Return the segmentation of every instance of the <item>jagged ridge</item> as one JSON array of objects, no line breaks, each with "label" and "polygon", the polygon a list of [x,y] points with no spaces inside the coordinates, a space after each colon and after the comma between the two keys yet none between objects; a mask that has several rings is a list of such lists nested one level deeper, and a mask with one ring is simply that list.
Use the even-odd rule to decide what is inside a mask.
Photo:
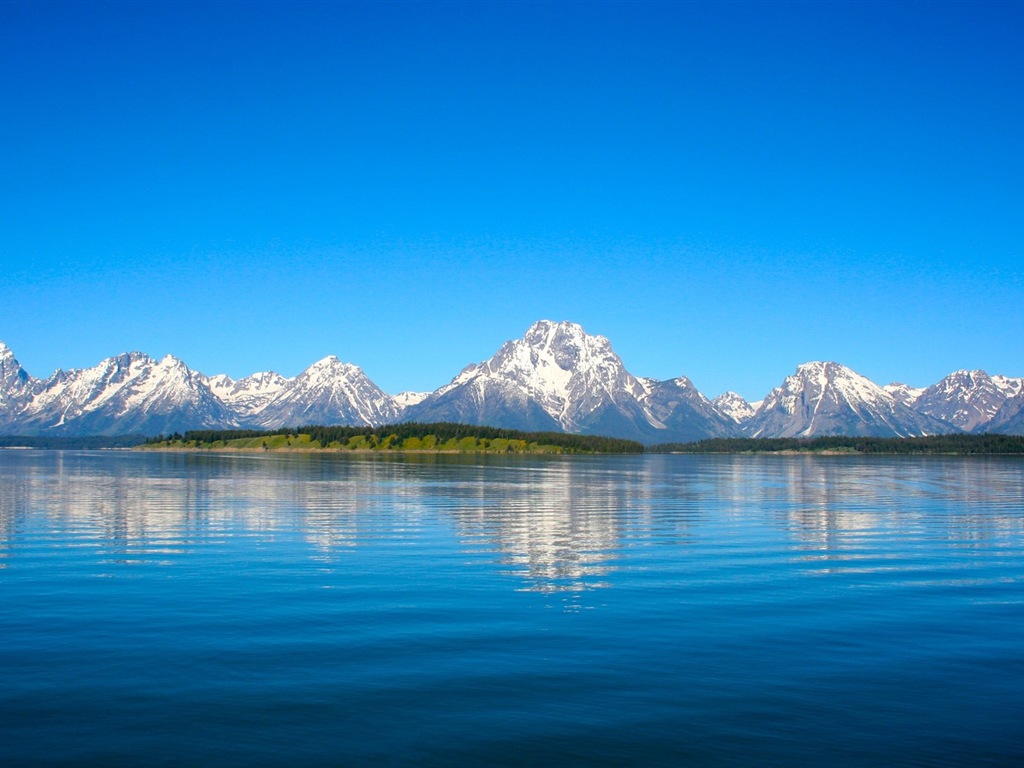
[{"label": "jagged ridge", "polygon": [[530,327],[521,339],[507,341],[489,360],[470,365],[435,393],[385,394],[357,367],[330,355],[291,379],[266,371],[236,380],[224,375],[206,377],[169,355],[158,361],[137,351],[108,358],[92,368],[56,372],[45,381],[30,377],[4,343],[0,342],[0,431],[7,434],[91,435],[152,434],[191,429],[273,428],[313,423],[372,426],[403,421],[448,421],[534,431],[559,431],[620,437],[651,444],[736,436],[775,437],[829,435],[900,436],[937,434],[960,431],[1024,433],[1024,379],[989,375],[982,371],[956,371],[926,390],[895,383],[883,388],[836,362],[806,363],[761,402],[752,404],[730,391],[710,401],[684,376],[662,382],[630,374],[606,337],[587,334],[578,324],[543,320]]}]

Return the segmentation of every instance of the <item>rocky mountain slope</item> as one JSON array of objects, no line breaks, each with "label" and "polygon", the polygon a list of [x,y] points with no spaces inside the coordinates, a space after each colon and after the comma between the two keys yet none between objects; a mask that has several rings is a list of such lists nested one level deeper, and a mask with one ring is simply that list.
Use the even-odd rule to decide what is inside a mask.
[{"label": "rocky mountain slope", "polygon": [[0,341],[0,434],[69,436],[166,433],[190,429],[267,428],[313,424],[379,425],[401,421],[453,421],[537,431],[565,431],[636,439],[646,443],[677,442],[732,436],[778,437],[832,435],[908,436],[960,431],[1024,433],[1024,379],[958,370],[927,389],[895,383],[883,388],[836,362],[805,363],[761,401],[752,404],[730,391],[709,401],[686,376],[664,381],[636,376],[628,371],[606,337],[587,334],[578,324],[543,320],[530,327],[522,338],[508,341],[488,360],[470,365],[439,390],[431,393],[402,392],[394,397],[382,391],[357,367],[332,356],[319,360],[293,379],[265,371],[236,380],[224,375],[206,377],[170,355],[158,360],[136,351],[108,358],[92,368],[58,371],[46,379],[34,379],[21,366],[10,349]]},{"label": "rocky mountain slope", "polygon": [[22,434],[83,435],[154,434],[174,429],[183,423],[198,428],[227,428],[239,425],[232,411],[212,393],[207,378],[191,370],[181,361],[169,355],[159,361],[139,352],[132,352],[105,359],[92,368],[57,371],[45,381],[34,381],[29,391],[15,403],[13,422]]},{"label": "rocky mountain slope", "polygon": [[5,345],[0,352],[0,428],[7,434],[80,436],[85,435],[154,434],[195,429],[265,428],[316,423],[377,425],[397,421],[403,408],[372,383],[358,367],[331,356],[314,364],[291,380],[272,372],[257,373],[236,381],[222,375],[207,377],[169,355],[159,361],[136,351],[105,359],[95,367],[56,372],[44,381],[27,375]]},{"label": "rocky mountain slope", "polygon": [[965,431],[985,431],[985,425],[992,420],[1007,400],[1021,393],[1024,380],[1000,376],[989,376],[984,370],[957,370],[923,391],[911,405],[917,411],[953,424]]},{"label": "rocky mountain slope", "polygon": [[307,424],[352,424],[379,425],[397,421],[402,410],[393,397],[385,393],[370,380],[358,366],[341,362],[336,356],[329,356],[315,363],[293,379],[285,380],[279,389],[250,421],[261,427],[271,428]]},{"label": "rocky mountain slope", "polygon": [[995,414],[991,420],[974,431],[979,431],[1005,434],[1024,435],[1024,393],[1008,398]]},{"label": "rocky mountain slope", "polygon": [[807,437],[823,435],[913,436],[959,431],[954,426],[913,410],[883,388],[842,365],[832,362],[813,362],[803,364],[777,388],[767,395],[755,415],[744,424],[745,432],[752,437]]},{"label": "rocky mountain slope", "polygon": [[731,391],[727,391],[714,398],[712,402],[718,410],[738,424],[742,424],[751,418],[756,413],[756,408],[754,407],[740,395]]},{"label": "rocky mountain slope", "polygon": [[528,430],[559,431],[609,435],[648,442],[693,439],[697,436],[728,433],[734,425],[685,379],[663,382],[638,378],[628,371],[605,337],[587,334],[579,325],[568,322],[538,321],[519,339],[506,342],[489,360],[469,365],[447,385],[406,410],[403,419],[419,421],[456,421]]}]

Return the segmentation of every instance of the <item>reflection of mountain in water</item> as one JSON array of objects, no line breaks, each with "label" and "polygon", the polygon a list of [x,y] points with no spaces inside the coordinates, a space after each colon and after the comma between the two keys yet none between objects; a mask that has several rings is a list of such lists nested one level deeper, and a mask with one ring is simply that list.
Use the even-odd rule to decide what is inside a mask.
[{"label": "reflection of mountain in water", "polygon": [[33,452],[35,463],[20,467],[0,485],[0,534],[6,539],[17,536],[22,525],[45,525],[52,530],[73,531],[77,543],[98,542],[115,559],[145,558],[150,561],[181,553],[201,541],[245,534],[271,540],[299,529],[320,551],[353,545],[360,537],[356,520],[365,507],[351,488],[376,483],[375,477],[386,465],[354,461],[349,468],[359,479],[340,480],[321,462],[276,461],[273,457],[244,458],[191,455],[150,456],[52,452]]},{"label": "reflection of mountain in water", "polygon": [[764,488],[765,504],[778,509],[788,531],[812,560],[849,561],[848,567],[861,560],[863,570],[886,568],[885,560],[906,557],[906,548],[942,529],[949,541],[962,546],[976,540],[988,540],[1020,532],[1024,524],[1019,515],[1020,500],[1024,497],[1024,488],[1016,461],[997,458],[942,458],[763,457],[762,461],[771,470]]},{"label": "reflection of mountain in water", "polygon": [[473,496],[451,510],[460,534],[468,545],[496,552],[509,571],[525,580],[529,589],[547,592],[567,590],[575,591],[604,585],[601,580],[611,569],[613,556],[622,536],[623,512],[629,507],[631,485],[611,482],[608,478],[586,472],[586,467],[569,463],[554,463],[503,472],[502,483],[480,482],[472,486]]},{"label": "reflection of mountain in water", "polygon": [[242,559],[269,542],[290,542],[308,558],[341,561],[359,548],[417,542],[417,556],[432,557],[431,542],[484,555],[535,592],[577,592],[608,585],[631,549],[646,548],[648,564],[679,569],[687,560],[673,549],[695,543],[719,546],[731,536],[784,534],[802,552],[801,559],[850,568],[870,556],[880,568],[891,552],[942,530],[955,546],[1021,533],[1020,503],[1024,490],[1018,463],[998,459],[700,456],[516,458],[439,456],[352,457],[267,455],[128,454],[26,451],[0,454],[0,569],[20,541],[39,535],[67,546],[95,547],[101,561],[172,563],[201,544],[222,543]]},{"label": "reflection of mountain in water", "polygon": [[239,456],[34,452],[21,458],[0,485],[0,535],[5,541],[17,538],[25,524],[73,533],[76,543],[98,545],[103,556],[120,562],[164,562],[210,540],[276,541],[290,536],[312,546],[314,559],[331,560],[359,545],[416,538],[430,521],[452,531],[468,548],[493,555],[532,590],[546,592],[582,590],[603,585],[625,537],[636,544],[673,544],[685,537],[697,504],[689,476],[664,471],[666,457],[622,458],[611,464],[605,461],[419,456],[360,459],[314,456]]}]

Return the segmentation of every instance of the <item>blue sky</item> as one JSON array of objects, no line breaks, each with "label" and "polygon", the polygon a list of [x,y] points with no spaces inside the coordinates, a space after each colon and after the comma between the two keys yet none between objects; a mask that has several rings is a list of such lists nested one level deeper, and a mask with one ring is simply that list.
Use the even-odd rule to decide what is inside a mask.
[{"label": "blue sky", "polygon": [[125,350],[177,355],[198,371],[236,376],[270,368],[290,376],[328,353],[358,364],[385,390],[434,389],[541,318],[572,320],[608,337],[632,373],[664,379],[686,374],[710,397],[727,388],[757,400],[803,361],[834,359],[882,383],[897,379],[923,386],[962,366],[1024,376],[1024,3],[858,3],[68,3],[2,3],[0,9],[0,335],[33,376],[90,364]]}]

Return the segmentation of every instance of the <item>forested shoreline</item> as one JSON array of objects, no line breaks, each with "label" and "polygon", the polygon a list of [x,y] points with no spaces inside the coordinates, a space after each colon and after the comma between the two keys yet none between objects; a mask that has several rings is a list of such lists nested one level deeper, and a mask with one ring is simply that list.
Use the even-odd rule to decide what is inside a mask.
[{"label": "forested shoreline", "polygon": [[634,441],[590,435],[550,432],[532,432],[454,423],[436,423],[424,424],[411,422],[377,427],[323,426],[314,425],[265,431],[257,430],[194,430],[151,438],[140,448],[147,449],[236,450],[379,451],[404,452],[589,454],[600,453],[643,453],[643,445]]},{"label": "forested shoreline", "polygon": [[78,450],[125,449],[134,447],[147,442],[147,437],[142,435],[100,436],[67,437],[53,436],[26,436],[9,435],[0,437],[0,448],[8,448],[12,449],[23,448],[58,450]]},{"label": "forested shoreline", "polygon": [[590,435],[549,432],[532,432],[454,423],[408,423],[374,427],[334,426],[308,426],[270,430],[192,430],[147,438],[139,435],[78,437],[0,436],[0,448],[20,448],[82,450],[137,448],[155,450],[228,450],[363,451],[485,453],[545,453],[578,454],[610,453],[753,454],[886,455],[1024,455],[1024,436],[989,434],[958,434],[901,438],[837,436],[809,438],[717,438],[688,443],[670,443],[646,446],[634,441]]},{"label": "forested shoreline", "polygon": [[814,453],[821,454],[894,455],[1024,455],[1024,436],[992,434],[951,434],[920,437],[890,438],[847,436],[830,436],[810,438],[717,438],[688,443],[672,443],[645,447],[647,453],[730,454],[743,454],[747,453],[770,454]]}]

